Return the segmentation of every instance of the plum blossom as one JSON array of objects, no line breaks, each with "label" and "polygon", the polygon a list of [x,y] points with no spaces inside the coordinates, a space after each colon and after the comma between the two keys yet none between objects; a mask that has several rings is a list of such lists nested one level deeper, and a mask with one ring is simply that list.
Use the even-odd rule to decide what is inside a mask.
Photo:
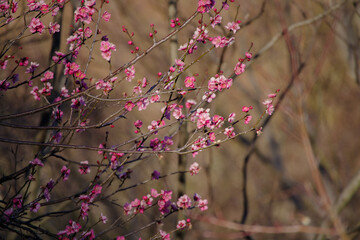
[{"label": "plum blossom", "polygon": [[60,26],[59,24],[55,22],[55,23],[50,22],[48,29],[50,34],[57,33],[55,32],[60,32]]},{"label": "plum blossom", "polygon": [[235,136],[234,128],[232,127],[227,127],[229,128],[225,128],[224,133],[227,137],[231,138]]},{"label": "plum blossom", "polygon": [[105,11],[102,16],[102,17],[104,20],[104,21],[108,22],[110,20],[111,14],[107,11]]},{"label": "plum blossom", "polygon": [[181,220],[179,221],[178,222],[178,223],[176,227],[178,229],[185,229],[186,227],[186,221],[185,220]]},{"label": "plum blossom", "polygon": [[228,78],[228,79],[223,75],[216,75],[215,77],[211,77],[208,83],[208,88],[211,92],[212,91],[216,90],[221,91],[226,88],[227,89],[229,89],[232,85],[232,78]]},{"label": "plum blossom", "polygon": [[39,208],[40,210],[40,203],[36,201],[34,203],[33,201],[30,205],[30,211],[35,213],[38,212]]},{"label": "plum blossom", "polygon": [[198,174],[200,170],[200,167],[198,163],[196,162],[194,162],[190,167],[189,169],[191,177],[192,176]]},{"label": "plum blossom", "polygon": [[133,65],[132,66],[126,69],[125,69],[124,73],[125,71],[126,76],[126,80],[130,82],[135,78],[135,69]]},{"label": "plum blossom", "polygon": [[234,122],[236,114],[234,113],[230,113],[228,118],[228,122],[230,123]]},{"label": "plum blossom", "polygon": [[268,115],[272,115],[272,113],[273,113],[275,109],[274,108],[272,99],[267,99],[263,101],[263,103],[266,107],[266,112]]},{"label": "plum blossom", "polygon": [[38,166],[42,166],[40,167],[44,166],[43,162],[38,158],[36,158],[31,161],[30,162],[31,165]]},{"label": "plum blossom", "polygon": [[246,65],[244,63],[240,62],[238,62],[235,67],[234,70],[235,74],[238,75],[239,75],[245,71],[245,69]]},{"label": "plum blossom", "polygon": [[64,165],[61,169],[61,174],[64,182],[68,180],[70,173],[70,169],[65,166]]},{"label": "plum blossom", "polygon": [[81,161],[80,163],[79,170],[78,168],[79,173],[83,175],[86,174],[90,173],[90,169],[88,163],[88,161]]},{"label": "plum blossom", "polygon": [[199,207],[201,211],[204,211],[208,209],[208,200],[206,199],[200,199],[198,203],[198,207]]},{"label": "plum blossom", "polygon": [[29,28],[31,33],[36,33],[37,31],[40,35],[44,30],[45,26],[44,25],[40,20],[41,19],[36,18],[32,18],[31,22],[30,23]]},{"label": "plum blossom", "polygon": [[227,29],[233,32],[234,34],[240,29],[239,22],[230,22],[224,27]]},{"label": "plum blossom", "polygon": [[209,12],[211,8],[213,8],[215,4],[215,0],[199,0],[198,2],[198,6],[197,11],[201,13]]},{"label": "plum blossom", "polygon": [[190,197],[187,197],[189,196],[185,194],[180,197],[179,198],[177,202],[177,206],[180,208],[186,209],[191,207],[191,201]]},{"label": "plum blossom", "polygon": [[196,101],[194,99],[190,99],[186,101],[185,106],[188,110],[189,109],[194,105],[196,104]]},{"label": "plum blossom", "polygon": [[211,25],[213,28],[217,25],[221,23],[222,18],[218,13],[214,18],[210,17]]},{"label": "plum blossom", "polygon": [[114,44],[109,42],[110,41],[101,41],[100,46],[101,55],[105,60],[110,61],[111,57],[111,50],[116,51],[116,48]]},{"label": "plum blossom", "polygon": [[187,76],[184,81],[185,85],[185,87],[189,88],[193,88],[195,87],[194,82],[196,81],[195,77],[191,76]]},{"label": "plum blossom", "polygon": [[250,120],[251,122],[252,117],[253,116],[249,115],[247,116],[246,116],[244,120],[244,124],[247,124],[245,125],[249,124]]},{"label": "plum blossom", "polygon": [[159,231],[159,232],[161,239],[162,240],[170,240],[170,234],[162,230]]}]

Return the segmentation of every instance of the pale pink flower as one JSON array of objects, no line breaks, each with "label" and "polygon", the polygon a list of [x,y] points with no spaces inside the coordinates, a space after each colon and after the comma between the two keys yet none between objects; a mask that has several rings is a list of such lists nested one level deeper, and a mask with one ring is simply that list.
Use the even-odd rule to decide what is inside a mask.
[{"label": "pale pink flower", "polygon": [[78,168],[79,173],[83,175],[86,174],[90,173],[90,169],[88,163],[88,161],[81,161],[80,163],[79,170]]},{"label": "pale pink flower", "polygon": [[208,203],[208,200],[206,199],[200,199],[198,204],[198,208],[199,207],[201,211],[204,211],[208,209],[208,205],[207,207]]},{"label": "pale pink flower", "polygon": [[230,22],[224,27],[227,29],[235,33],[240,29],[239,23],[235,22]]},{"label": "pale pink flower", "polygon": [[230,123],[234,122],[236,114],[234,113],[230,113],[228,118],[228,122]]},{"label": "pale pink flower", "polygon": [[45,27],[43,23],[39,20],[41,19],[36,18],[32,18],[32,19],[29,26],[30,32],[33,33],[39,32],[40,35],[43,31]]},{"label": "pale pink flower", "polygon": [[238,75],[239,75],[245,71],[245,69],[246,65],[244,63],[238,62],[235,67],[234,70],[235,74]]},{"label": "pale pink flower", "polygon": [[116,48],[114,44],[109,42],[110,41],[101,41],[100,48],[101,54],[104,59],[108,61],[110,61],[111,57],[111,50],[116,51]]},{"label": "pale pink flower", "polygon": [[186,194],[180,197],[179,198],[177,202],[177,206],[180,208],[186,209],[191,207],[191,201],[190,196],[189,198]]},{"label": "pale pink flower", "polygon": [[250,115],[248,116],[246,116],[244,120],[244,124],[247,124],[245,125],[249,124],[250,120],[251,122],[252,116]]},{"label": "pale pink flower", "polygon": [[60,32],[60,26],[59,24],[55,22],[55,23],[50,22],[48,29],[50,34],[57,33],[55,32]]},{"label": "pale pink flower", "polygon": [[105,11],[102,16],[102,17],[107,23],[110,19],[111,15],[109,12]]},{"label": "pale pink flower", "polygon": [[190,175],[192,176],[198,174],[200,170],[200,167],[198,163],[196,162],[195,162],[190,166],[189,171],[190,169]]},{"label": "pale pink flower", "polygon": [[222,18],[218,13],[214,18],[210,17],[211,25],[213,28],[217,25],[221,23]]},{"label": "pale pink flower", "polygon": [[186,221],[185,220],[181,220],[179,221],[178,222],[178,223],[176,227],[178,229],[185,229],[186,227]]}]

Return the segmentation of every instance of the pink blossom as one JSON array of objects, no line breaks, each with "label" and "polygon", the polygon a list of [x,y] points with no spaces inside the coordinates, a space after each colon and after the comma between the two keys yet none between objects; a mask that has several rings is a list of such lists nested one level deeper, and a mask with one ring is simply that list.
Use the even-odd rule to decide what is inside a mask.
[{"label": "pink blossom", "polygon": [[208,30],[205,27],[205,26],[200,27],[202,28],[198,27],[197,28],[194,33],[192,38],[197,41],[200,42],[200,41],[204,43],[205,43],[208,38],[209,38],[208,34]]},{"label": "pink blossom", "polygon": [[105,225],[107,221],[108,220],[106,216],[105,215],[104,216],[102,212],[100,218],[100,219]]},{"label": "pink blossom", "polygon": [[87,24],[90,24],[92,19],[92,15],[94,14],[95,10],[94,8],[86,6],[82,7],[78,7],[74,12],[75,22],[79,22],[77,21],[83,22]]},{"label": "pink blossom", "polygon": [[235,67],[234,70],[235,74],[238,75],[239,75],[245,71],[245,69],[246,65],[244,63],[238,62]]},{"label": "pink blossom", "polygon": [[232,85],[232,80],[231,78],[227,79],[225,76],[221,75],[216,75],[215,77],[211,77],[208,83],[208,88],[210,91],[214,91],[216,90],[221,91],[226,88],[227,89],[229,89]]},{"label": "pink blossom", "polygon": [[272,114],[274,111],[275,110],[273,104],[272,99],[267,99],[263,101],[263,103],[266,107],[266,112],[268,115],[272,115]]},{"label": "pink blossom", "polygon": [[12,203],[13,201],[13,206],[17,208],[21,208],[22,206],[22,201],[23,203],[22,196],[20,193],[19,195],[17,195],[14,199],[13,197]]},{"label": "pink blossom", "polygon": [[134,79],[135,75],[135,69],[133,65],[132,66],[126,69],[125,69],[124,73],[125,71],[126,76],[126,80],[130,82]]},{"label": "pink blossom", "polygon": [[30,211],[35,213],[38,212],[39,208],[40,210],[40,203],[36,201],[34,203],[33,201],[30,205]]},{"label": "pink blossom", "polygon": [[189,109],[194,105],[196,104],[196,101],[192,99],[191,99],[187,100],[187,102],[185,104],[186,108]]},{"label": "pink blossom", "polygon": [[135,105],[132,101],[128,101],[128,103],[127,101],[124,107],[126,110],[130,112],[133,108]]},{"label": "pink blossom", "polygon": [[141,128],[143,123],[141,120],[137,120],[134,122],[134,126],[137,128]]},{"label": "pink blossom", "polygon": [[39,65],[39,64],[35,62],[31,62],[29,67],[27,68],[25,72],[28,73],[34,73],[37,67],[38,69]]},{"label": "pink blossom", "polygon": [[81,161],[80,163],[79,170],[78,168],[79,173],[83,175],[86,174],[90,173],[90,169],[88,163],[88,161]]},{"label": "pink blossom", "polygon": [[147,98],[142,98],[137,102],[137,106],[139,111],[144,110],[146,109],[149,104],[149,99]]},{"label": "pink blossom", "polygon": [[221,23],[222,18],[218,13],[214,18],[210,17],[211,25],[213,28],[217,25]]},{"label": "pink blossom", "polygon": [[246,116],[244,120],[244,124],[247,124],[245,125],[249,124],[250,120],[251,122],[252,117],[253,116],[249,115],[247,116]]},{"label": "pink blossom", "polygon": [[236,114],[234,113],[230,113],[228,118],[228,122],[230,123],[234,122]]},{"label": "pink blossom", "polygon": [[222,116],[218,115],[214,115],[211,119],[211,122],[210,129],[219,128],[223,125],[224,121],[224,118]]},{"label": "pink blossom", "polygon": [[230,22],[224,27],[227,29],[233,32],[234,33],[236,33],[240,28],[240,27],[238,22]]},{"label": "pink blossom", "polygon": [[39,89],[37,86],[34,86],[30,93],[31,94],[33,95],[34,99],[39,101],[40,100],[40,96]]},{"label": "pink blossom", "polygon": [[186,116],[182,114],[182,110],[183,106],[182,105],[178,105],[180,106],[175,107],[173,111],[173,115],[175,119],[181,119],[185,117]]},{"label": "pink blossom", "polygon": [[185,229],[186,227],[186,221],[185,220],[181,220],[179,221],[178,222],[178,223],[176,227],[178,229]]},{"label": "pink blossom", "polygon": [[102,16],[102,17],[107,23],[110,19],[111,15],[109,12],[105,11]]},{"label": "pink blossom", "polygon": [[245,55],[248,60],[250,60],[252,58],[252,54],[247,52],[246,51]]},{"label": "pink blossom", "polygon": [[278,95],[275,93],[271,94],[270,95],[269,93],[268,98],[274,98]]},{"label": "pink blossom", "polygon": [[42,166],[40,167],[44,166],[44,165],[40,159],[38,158],[33,159],[31,162],[30,160],[30,164],[31,164],[35,166]]},{"label": "pink blossom", "polygon": [[160,195],[157,191],[156,189],[151,189],[151,196],[155,198],[156,198]]},{"label": "pink blossom", "polygon": [[55,22],[55,23],[50,22],[48,29],[50,34],[57,33],[55,32],[60,32],[60,26],[59,24]]},{"label": "pink blossom", "polygon": [[231,138],[235,136],[234,128],[232,127],[227,127],[229,128],[225,128],[224,133],[227,137]]},{"label": "pink blossom", "polygon": [[84,239],[91,240],[95,239],[95,234],[93,229],[90,229],[90,231],[86,232],[83,233],[81,237],[81,239]]},{"label": "pink blossom", "polygon": [[201,211],[204,211],[208,209],[208,205],[207,207],[208,203],[208,200],[206,199],[200,199],[198,204],[198,208],[199,207]]},{"label": "pink blossom", "polygon": [[32,19],[29,26],[30,32],[33,33],[39,32],[40,35],[43,31],[45,27],[43,23],[39,20],[41,19],[36,18],[32,18]]},{"label": "pink blossom", "polygon": [[199,0],[198,2],[198,6],[197,11],[201,13],[209,12],[211,8],[213,8],[215,4],[215,0]]},{"label": "pink blossom", "polygon": [[61,172],[63,179],[64,182],[68,180],[70,173],[70,169],[65,166],[64,165],[61,169]]},{"label": "pink blossom", "polygon": [[75,233],[79,232],[82,227],[80,224],[75,222],[76,221],[69,220],[69,225],[66,226],[65,230],[60,231],[56,234],[61,236],[63,235],[67,235],[68,236]]},{"label": "pink blossom", "polygon": [[154,103],[159,101],[160,99],[160,95],[157,93],[159,93],[158,89],[155,93],[157,94],[151,96],[150,99],[150,103]]},{"label": "pink blossom", "polygon": [[110,61],[111,57],[111,51],[116,51],[116,49],[115,45],[111,43],[108,41],[101,41],[100,48],[101,54],[104,59],[108,61]]},{"label": "pink blossom", "polygon": [[170,240],[170,234],[162,230],[160,230],[159,233],[161,237],[161,240]]},{"label": "pink blossom", "polygon": [[67,64],[66,62],[64,73],[66,75],[71,75],[77,72],[80,68],[80,67],[77,63],[73,62],[68,62]]},{"label": "pink blossom", "polygon": [[200,169],[200,167],[198,163],[196,162],[194,162],[190,167],[189,172],[190,170],[190,174],[191,176],[196,175],[199,173]]},{"label": "pink blossom", "polygon": [[1,60],[0,61],[0,68],[3,70],[5,70],[7,66],[8,62],[8,60],[3,60],[5,61]]},{"label": "pink blossom", "polygon": [[191,76],[192,77],[188,76],[187,76],[184,81],[185,83],[185,87],[189,88],[193,88],[195,87],[194,82],[196,81],[195,77]]},{"label": "pink blossom", "polygon": [[175,59],[175,63],[178,68],[179,73],[180,72],[183,71],[185,63],[180,59]]},{"label": "pink blossom", "polygon": [[209,112],[211,110],[209,109],[204,110],[203,108],[199,108],[196,113],[197,119],[197,128],[199,129],[203,127],[211,125],[210,124],[210,120],[211,120]]},{"label": "pink blossom", "polygon": [[191,200],[186,194],[180,197],[179,198],[177,202],[177,206],[180,208],[186,209],[191,207]]}]

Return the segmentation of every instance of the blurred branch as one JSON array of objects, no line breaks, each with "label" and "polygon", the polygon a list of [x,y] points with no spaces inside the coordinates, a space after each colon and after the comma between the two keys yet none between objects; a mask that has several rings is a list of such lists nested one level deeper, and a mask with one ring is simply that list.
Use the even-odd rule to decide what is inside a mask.
[{"label": "blurred branch", "polygon": [[262,48],[254,55],[253,59],[256,59],[266,51],[272,47],[280,38],[282,36],[287,32],[290,32],[296,29],[313,23],[320,20],[325,17],[329,15],[336,10],[343,6],[347,1],[348,0],[344,0],[337,4],[336,4],[329,9],[318,15],[314,17],[291,25],[286,29],[283,30],[277,34]]},{"label": "blurred branch", "polygon": [[[300,225],[286,226],[268,226],[254,225],[250,225],[235,223],[231,221],[224,220],[213,217],[206,217],[205,216],[197,218],[201,221],[209,223],[218,226],[238,231],[242,231],[248,233],[253,233],[276,234],[283,234],[296,233],[319,234],[324,234],[330,236],[334,236],[338,234],[334,229],[322,228],[317,227]],[[238,233],[239,237],[243,237],[243,233]]]}]

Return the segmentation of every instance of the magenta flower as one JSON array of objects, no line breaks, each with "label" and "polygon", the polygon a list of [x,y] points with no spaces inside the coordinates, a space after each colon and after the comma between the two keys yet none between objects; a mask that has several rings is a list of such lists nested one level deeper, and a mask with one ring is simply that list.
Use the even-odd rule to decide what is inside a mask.
[{"label": "magenta flower", "polygon": [[35,166],[42,166],[40,167],[44,166],[44,165],[40,159],[38,158],[33,159],[31,162],[30,160],[30,164],[31,164]]},{"label": "magenta flower", "polygon": [[67,181],[69,177],[70,171],[70,169],[65,166],[64,165],[61,169],[61,173],[63,178],[63,181]]}]

